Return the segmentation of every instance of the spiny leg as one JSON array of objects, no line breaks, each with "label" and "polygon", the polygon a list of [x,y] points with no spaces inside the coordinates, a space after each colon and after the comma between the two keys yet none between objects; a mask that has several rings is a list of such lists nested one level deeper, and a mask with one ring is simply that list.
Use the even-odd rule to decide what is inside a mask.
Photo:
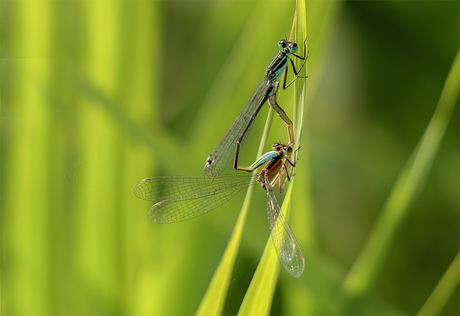
[{"label": "spiny leg", "polygon": [[268,102],[269,104],[281,118],[285,123],[288,131],[289,141],[288,147],[289,146],[294,147],[295,142],[294,139],[293,124],[284,111],[277,103],[276,100],[276,94],[279,86],[279,82],[277,82],[273,91],[274,91],[272,95],[268,98]]},{"label": "spiny leg", "polygon": [[[282,193],[282,191],[288,180],[289,181],[290,181],[293,175],[295,165],[296,165],[294,160],[294,163],[289,160],[290,156],[287,156],[282,163],[282,167],[278,173],[279,181],[278,186],[279,184],[279,192]],[[283,177],[285,173],[286,177],[284,181],[282,181],[282,177]],[[289,167],[291,167],[291,173],[289,173]]]},{"label": "spiny leg", "polygon": [[286,86],[287,79],[288,67],[286,67],[285,74],[284,78],[283,89],[286,89],[299,78],[308,78],[308,76],[298,76],[298,75],[303,68],[305,64],[308,57],[308,53],[309,53],[306,49],[306,39],[304,42],[304,56],[302,57],[298,55],[293,53],[292,55],[304,61],[298,70],[296,70],[293,60],[290,57],[289,59],[291,63],[295,76],[293,80],[288,84]]}]

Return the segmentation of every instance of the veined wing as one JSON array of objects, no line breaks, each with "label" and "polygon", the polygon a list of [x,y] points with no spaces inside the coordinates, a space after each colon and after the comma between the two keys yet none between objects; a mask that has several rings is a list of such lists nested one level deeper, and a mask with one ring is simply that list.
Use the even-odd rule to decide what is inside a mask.
[{"label": "veined wing", "polygon": [[[212,179],[220,175],[233,160],[235,156],[237,139],[241,136],[256,108],[262,102],[266,102],[264,94],[269,83],[268,79],[264,78],[255,91],[243,109],[222,138],[208,157],[202,172]],[[248,134],[247,132],[242,142]]]},{"label": "veined wing", "polygon": [[187,220],[198,216],[208,212],[218,207],[228,201],[242,189],[257,181],[251,179],[252,174],[230,174],[214,179],[204,176],[172,176],[149,178],[140,181],[135,187],[134,192],[137,197],[146,200],[158,202],[150,208],[148,215],[148,219],[153,222],[160,223],[172,223]]},{"label": "veined wing", "polygon": [[301,250],[294,236],[286,219],[283,214],[272,189],[271,188],[270,182],[266,176],[264,179],[267,193],[267,215],[269,228],[274,246],[280,261],[284,268],[294,277],[298,277],[304,272],[305,260]]}]

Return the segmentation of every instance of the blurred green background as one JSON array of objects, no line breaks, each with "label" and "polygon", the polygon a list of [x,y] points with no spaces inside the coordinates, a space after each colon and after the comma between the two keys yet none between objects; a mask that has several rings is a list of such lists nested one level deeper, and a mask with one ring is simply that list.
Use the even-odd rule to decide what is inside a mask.
[{"label": "blurred green background", "polygon": [[[139,200],[133,194],[134,185],[143,178],[160,175],[201,174],[205,160],[263,77],[265,68],[278,51],[277,40],[289,37],[295,1],[171,1],[125,0],[113,1],[1,0],[0,7],[1,152],[1,311],[6,315],[188,315],[196,311],[232,231],[244,193],[213,212],[193,220],[166,226],[150,223],[145,216],[152,203]],[[281,269],[271,314],[331,314],[340,303],[322,293],[335,293],[369,237],[396,180],[424,132],[434,112],[445,81],[459,47],[459,1],[307,1],[308,47],[309,51],[306,113],[290,218],[292,228],[307,259],[305,274],[297,280]],[[384,314],[383,305],[400,314],[417,314],[459,250],[459,114],[456,106],[431,170],[398,229],[365,298],[373,314]],[[263,191],[256,189],[223,314],[236,314],[268,237]],[[254,160],[268,106],[262,110],[243,149],[242,160],[247,166]],[[268,143],[288,140],[283,122],[275,116]],[[459,315],[459,286],[440,312],[444,315]],[[82,162],[82,179],[77,186],[66,179],[67,170]],[[279,104],[292,115],[292,90],[279,92]],[[337,282],[337,287],[308,264],[313,259]],[[352,304],[339,313],[350,314],[365,313]]]}]

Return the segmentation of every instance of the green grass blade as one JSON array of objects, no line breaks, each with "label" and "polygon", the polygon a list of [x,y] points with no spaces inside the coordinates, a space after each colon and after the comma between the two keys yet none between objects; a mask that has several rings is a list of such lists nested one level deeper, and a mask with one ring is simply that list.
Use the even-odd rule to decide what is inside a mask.
[{"label": "green grass blade", "polygon": [[418,316],[425,315],[438,315],[451,296],[454,291],[458,286],[460,282],[460,275],[459,271],[460,263],[460,251],[456,256],[451,264],[447,270],[442,277],[430,296],[417,314]]},{"label": "green grass blade", "polygon": [[[301,140],[303,126],[304,113],[306,102],[306,91],[307,79],[300,78],[295,82],[294,89],[295,87],[294,100],[293,120],[294,126],[293,125],[296,144],[300,146]],[[297,15],[297,22],[295,31],[296,37],[295,35],[296,41],[300,48],[298,49],[303,49],[303,41],[307,40],[306,6],[306,2],[302,0],[298,2]],[[304,67],[299,75],[300,76],[304,77],[308,75],[308,59]],[[296,68],[300,67],[301,63],[300,59],[296,59]],[[307,42],[305,48],[308,50]]]},{"label": "green grass blade", "polygon": [[239,248],[246,218],[248,212],[253,190],[251,186],[248,190],[235,226],[225,251],[212,279],[196,313],[196,315],[220,315],[224,305],[235,261]]},{"label": "green grass blade", "polygon": [[[273,295],[278,278],[279,264],[279,260],[272,243],[271,238],[269,238],[265,247],[264,253],[245,296],[239,311],[237,315],[268,315],[270,311]],[[288,217],[287,211],[291,197],[292,187],[292,182],[285,197],[281,210]]]},{"label": "green grass blade", "polygon": [[[272,243],[271,238],[269,238],[266,245],[263,255],[240,308],[238,315],[265,315],[269,314],[279,273],[279,260]],[[296,146],[300,145],[303,124],[306,89],[306,79],[297,79],[295,86],[295,94],[293,114],[294,130]],[[306,39],[306,20],[305,1],[299,1],[297,14],[296,37],[296,41],[298,44],[302,42]],[[294,178],[293,178],[290,184],[282,206],[281,211],[288,217],[288,209],[290,204]],[[305,76],[307,67],[306,65],[299,76]]]},{"label": "green grass blade", "polygon": [[[225,302],[225,298],[228,290],[230,278],[232,274],[234,264],[240,244],[245,221],[253,191],[253,187],[249,187],[243,205],[224,254],[203,298],[197,311],[196,315],[216,315],[221,314]],[[235,53],[230,55],[232,57],[227,61],[233,67],[224,67],[223,72],[229,71],[234,74],[236,70],[235,65],[241,65],[242,58],[235,58],[247,52],[249,43],[253,43],[253,34],[258,32],[254,29],[260,27],[250,23],[241,37],[238,45],[236,46]],[[268,136],[273,115],[273,111],[270,108],[260,144],[257,157],[262,155]],[[211,110],[207,111],[209,115],[217,102],[222,99],[222,93],[216,95],[210,94],[206,103],[212,105]],[[264,15],[260,15],[261,10],[266,11],[273,10],[274,7],[265,5],[261,3],[261,6],[257,6],[255,20]],[[216,88],[211,90],[224,91],[230,91],[229,87],[229,79],[223,82],[225,89],[219,88],[219,84],[216,84]],[[229,75],[223,76],[228,79]],[[203,129],[198,129],[201,133]]]},{"label": "green grass blade", "polygon": [[455,59],[444,86],[441,96],[434,114],[417,147],[401,173],[394,186],[376,226],[365,247],[353,266],[345,280],[343,287],[351,296],[360,296],[369,290],[375,281],[387,255],[398,228],[408,211],[409,206],[423,186],[430,170],[452,113],[458,100],[460,80],[460,51],[458,51]]},{"label": "green grass blade", "polygon": [[[197,311],[196,315],[220,315],[223,308],[231,277],[233,270],[234,264],[238,251],[242,236],[244,226],[253,192],[254,186],[250,186],[248,189],[239,215],[231,236],[223,256],[210,283]],[[264,147],[268,136],[273,116],[273,111],[270,109],[267,119],[257,155],[259,158],[263,153]]]},{"label": "green grass blade", "polygon": [[[51,117],[51,113],[38,83],[49,84],[52,80],[52,64],[49,58],[42,58],[51,54],[49,34],[53,27],[50,14],[51,3],[46,1],[39,3],[14,3],[16,25],[10,48],[12,53],[27,52],[19,58],[1,58],[2,84],[8,83],[8,91],[2,86],[2,132],[2,189],[1,221],[2,225],[2,289],[3,299],[2,313],[19,315],[52,313],[53,298],[60,294],[53,287],[48,276],[55,272],[53,263],[55,258],[54,246],[49,241],[53,239],[53,226],[48,219],[54,215],[50,205],[59,198],[62,191],[53,186],[52,176],[58,161],[50,152],[58,147],[58,143],[48,136],[60,133]],[[34,13],[46,19],[38,25],[30,22],[30,18]],[[9,146],[4,148],[4,136],[11,137],[7,142]],[[9,120],[3,120],[5,113],[10,113]],[[8,78],[8,70],[15,75]],[[8,102],[4,102],[6,94]]]}]

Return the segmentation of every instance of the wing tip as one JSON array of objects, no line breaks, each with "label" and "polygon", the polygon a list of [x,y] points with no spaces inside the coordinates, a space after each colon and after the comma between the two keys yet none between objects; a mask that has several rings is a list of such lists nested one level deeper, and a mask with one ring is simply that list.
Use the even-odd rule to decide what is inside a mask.
[{"label": "wing tip", "polygon": [[206,174],[211,173],[216,161],[216,157],[211,154],[207,157],[203,170],[203,174]]}]

